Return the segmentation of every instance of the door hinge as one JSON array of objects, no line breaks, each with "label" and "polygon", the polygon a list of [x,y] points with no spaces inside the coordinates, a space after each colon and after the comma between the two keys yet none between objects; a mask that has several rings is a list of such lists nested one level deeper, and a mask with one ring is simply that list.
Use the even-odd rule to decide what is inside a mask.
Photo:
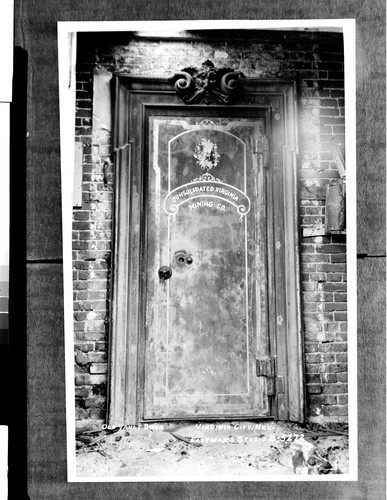
[{"label": "door hinge", "polygon": [[255,149],[255,153],[261,157],[262,165],[265,168],[269,168],[270,164],[270,155],[269,136],[267,135],[262,135],[256,138]]},{"label": "door hinge", "polygon": [[262,377],[262,376],[267,378],[267,392],[268,396],[273,396],[275,393],[275,379],[276,375],[275,364],[275,358],[271,357],[267,357],[263,358],[256,358],[256,377]]}]

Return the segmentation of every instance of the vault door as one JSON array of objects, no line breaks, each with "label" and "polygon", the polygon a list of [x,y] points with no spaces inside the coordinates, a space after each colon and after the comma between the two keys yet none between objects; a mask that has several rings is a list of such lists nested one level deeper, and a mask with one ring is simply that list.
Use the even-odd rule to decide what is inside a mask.
[{"label": "vault door", "polygon": [[256,377],[256,359],[270,356],[267,322],[267,263],[265,200],[260,151],[267,142],[267,125],[264,113],[253,118],[226,117],[206,119],[202,116],[149,116],[148,127],[149,148],[145,203],[146,224],[145,237],[146,273],[144,298],[146,302],[144,388],[143,414],[145,419],[180,418],[228,416],[269,416],[270,408],[266,377]]}]

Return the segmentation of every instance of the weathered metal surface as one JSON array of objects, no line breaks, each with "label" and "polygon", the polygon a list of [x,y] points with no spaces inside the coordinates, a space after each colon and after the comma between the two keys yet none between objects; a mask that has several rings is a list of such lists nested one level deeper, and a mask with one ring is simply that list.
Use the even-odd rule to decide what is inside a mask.
[{"label": "weathered metal surface", "polygon": [[[215,209],[208,204],[216,199],[215,210],[218,204],[248,222],[247,245],[255,244],[254,250],[248,254],[248,310],[249,326],[256,325],[249,332],[249,373],[255,373],[255,358],[262,356],[277,356],[279,390],[267,401],[270,388],[265,377],[257,377],[254,395],[258,401],[271,402],[261,416],[273,415],[281,419],[303,420],[303,399],[298,274],[296,191],[295,186],[295,163],[289,160],[296,151],[294,105],[294,84],[248,79],[243,84],[248,91],[248,99],[241,99],[238,105],[227,108],[215,105],[186,107],[173,90],[173,78],[147,78],[140,76],[120,75],[117,82],[116,99],[115,134],[117,185],[127,186],[129,169],[131,181],[126,194],[116,192],[116,234],[130,236],[127,242],[124,237],[117,238],[113,269],[113,283],[121,283],[119,287],[113,286],[112,309],[114,317],[110,338],[112,357],[111,361],[109,423],[134,423],[140,419],[172,418],[157,410],[152,417],[147,414],[145,398],[153,394],[153,385],[148,392],[147,366],[153,366],[149,327],[155,321],[163,329],[161,309],[168,300],[159,296],[159,308],[154,308],[150,296],[154,298],[173,283],[177,268],[184,272],[197,266],[199,260],[187,246],[176,245],[170,253],[162,255],[164,244],[160,245],[168,226],[168,219],[174,219],[176,227],[190,203],[194,207],[188,211]],[[197,127],[210,129],[211,121],[217,123],[219,130],[226,126],[230,119],[256,125],[260,122],[267,124],[252,140],[248,133],[239,137],[246,145],[247,178],[246,190],[240,182],[240,173],[226,162],[233,178],[220,176],[225,158],[220,147],[221,143],[232,149],[230,140],[213,140],[209,134],[193,142],[189,161],[179,158],[182,165],[168,186],[167,175],[161,175],[161,166],[168,162],[168,140],[182,132],[181,127],[167,137],[154,128],[155,120],[187,121],[192,128],[194,120],[198,120]],[[252,417],[256,415],[249,407],[244,414],[239,402],[231,402],[229,407],[207,403],[195,410],[195,402],[186,397],[187,407],[169,405],[170,415],[178,408],[177,418],[216,418],[220,415],[232,418],[240,416]],[[166,264],[174,271],[171,279],[159,281],[158,270]],[[132,144],[130,168],[122,153],[128,144]],[[196,177],[188,177],[187,165],[194,165],[197,170]],[[283,155],[283,143],[288,144],[288,154]],[[210,201],[205,203],[199,199],[205,194]],[[167,378],[161,369],[155,376]],[[284,118],[271,120],[273,113]],[[174,170],[177,161],[167,164]],[[153,206],[152,193],[158,202]],[[155,143],[162,145],[161,149],[153,147]],[[156,191],[156,183],[164,187]]]},{"label": "weathered metal surface", "polygon": [[[257,141],[265,132],[264,119],[218,119],[211,121],[199,116],[190,118],[151,118],[151,132],[148,187],[148,225],[146,246],[148,253],[145,385],[145,418],[169,418],[218,415],[268,415],[267,379],[256,378],[255,355],[258,349],[264,357],[268,348],[267,331],[265,327],[266,342],[258,346],[261,325],[252,299],[257,296],[257,289],[265,279],[266,271],[256,235],[256,225],[267,221],[258,221],[262,215],[256,208],[258,201],[254,192],[257,171],[251,158]],[[172,275],[168,281],[160,281],[157,270],[162,266],[172,267]]]},{"label": "weathered metal surface", "polygon": [[256,377],[267,377],[267,396],[274,396],[275,392],[275,359],[272,357],[265,357],[267,358],[256,359]]}]

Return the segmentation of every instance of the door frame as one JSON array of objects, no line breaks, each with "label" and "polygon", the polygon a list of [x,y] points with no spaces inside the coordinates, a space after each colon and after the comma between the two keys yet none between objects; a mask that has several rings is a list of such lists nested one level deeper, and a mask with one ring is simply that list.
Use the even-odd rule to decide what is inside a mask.
[{"label": "door frame", "polygon": [[186,104],[175,90],[176,77],[148,77],[120,74],[115,77],[114,96],[114,149],[115,163],[113,241],[110,305],[109,372],[108,389],[108,425],[136,424],[143,420],[142,409],[143,404],[145,329],[141,307],[145,304],[142,286],[146,272],[141,266],[145,216],[143,192],[146,180],[143,166],[146,156],[145,145],[146,121],[149,113],[156,108],[168,110],[188,108],[204,111],[213,108],[264,108],[271,117],[273,130],[283,125],[283,133],[269,157],[262,162],[261,173],[266,186],[267,226],[267,239],[271,249],[268,261],[269,334],[274,349],[275,383],[276,390],[272,398],[272,418],[303,422],[305,409],[303,347],[301,327],[299,241],[297,178],[297,103],[295,82],[238,77],[239,86],[242,90],[231,104]]}]

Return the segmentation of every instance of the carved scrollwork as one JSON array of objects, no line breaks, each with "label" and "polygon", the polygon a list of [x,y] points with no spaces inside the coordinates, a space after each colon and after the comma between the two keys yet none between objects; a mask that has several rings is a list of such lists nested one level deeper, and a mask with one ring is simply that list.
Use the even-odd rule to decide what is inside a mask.
[{"label": "carved scrollwork", "polygon": [[190,92],[194,89],[194,81],[192,77],[189,73],[185,71],[181,71],[175,75],[175,89],[177,93],[181,95],[185,95]]},{"label": "carved scrollwork", "polygon": [[240,74],[229,68],[216,68],[211,61],[206,60],[200,68],[189,67],[184,69],[175,75],[175,89],[177,93],[183,100],[186,104],[194,104],[202,101],[208,104],[212,103],[229,104],[234,96],[240,91],[240,82],[239,80]]}]

